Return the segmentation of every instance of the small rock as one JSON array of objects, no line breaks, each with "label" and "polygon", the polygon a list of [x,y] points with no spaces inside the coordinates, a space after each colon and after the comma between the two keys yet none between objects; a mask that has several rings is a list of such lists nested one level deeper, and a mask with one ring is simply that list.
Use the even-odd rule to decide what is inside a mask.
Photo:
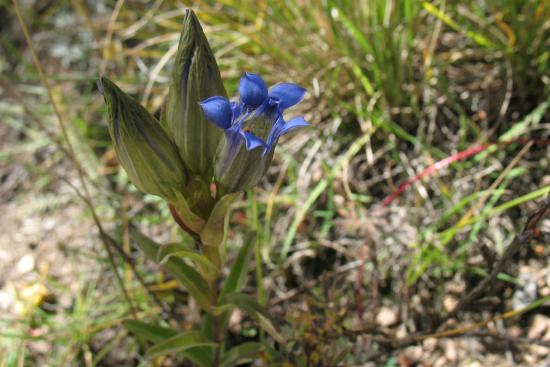
[{"label": "small rock", "polygon": [[536,300],[537,296],[537,284],[533,274],[527,272],[519,275],[520,280],[524,287],[518,287],[514,293],[512,301],[514,309],[519,309],[523,308],[527,306]]},{"label": "small rock", "polygon": [[521,337],[523,333],[523,329],[520,327],[516,325],[512,325],[514,326],[510,326],[507,330],[508,335],[512,337]]},{"label": "small rock", "polygon": [[532,355],[540,357],[546,357],[548,354],[548,349],[546,346],[538,345],[531,345],[529,349],[529,354]]},{"label": "small rock", "polygon": [[399,366],[404,367],[412,367],[416,365],[417,364],[416,361],[404,352],[399,354],[398,359]]},{"label": "small rock", "polygon": [[543,285],[540,292],[540,296],[543,297],[550,296],[550,271],[548,271],[546,275],[546,276],[543,277],[542,280]]},{"label": "small rock", "polygon": [[376,317],[376,321],[380,326],[387,327],[395,324],[398,320],[397,311],[389,307],[384,306],[380,310]]},{"label": "small rock", "polygon": [[241,311],[237,309],[232,312],[231,317],[229,323],[229,327],[232,331],[239,332],[241,331],[242,327],[242,321],[243,315]]},{"label": "small rock", "polygon": [[525,353],[524,358],[525,362],[529,365],[531,366],[535,366],[536,362],[540,359],[536,356],[530,351],[530,353]]},{"label": "small rock", "polygon": [[446,341],[445,346],[445,357],[446,357],[448,361],[453,363],[457,361],[458,356],[458,352],[455,343],[452,341]]},{"label": "small rock", "polygon": [[44,229],[47,231],[49,231],[53,230],[56,226],[57,220],[54,218],[46,218],[43,222],[42,224]]},{"label": "small rock", "polygon": [[17,274],[22,275],[27,273],[33,270],[35,266],[35,260],[33,256],[29,254],[22,256],[18,262],[17,263],[15,269],[17,273]]},{"label": "small rock", "polygon": [[445,297],[444,295],[443,303],[444,309],[448,312],[449,312],[455,308],[458,302],[456,298],[452,296],[448,295],[446,295]]},{"label": "small rock", "polygon": [[445,357],[441,356],[437,358],[433,364],[433,367],[448,367],[448,362]]},{"label": "small rock", "polygon": [[550,340],[550,317],[540,314],[534,315],[534,317],[528,332],[528,337],[533,338],[545,340]]},{"label": "small rock", "polygon": [[6,312],[7,311],[11,308],[14,303],[14,301],[13,292],[10,292],[8,288],[6,286],[6,289],[1,289],[0,292],[0,311]]},{"label": "small rock", "polygon": [[429,352],[434,352],[437,346],[437,339],[432,337],[431,337],[424,340],[423,343],[424,350],[425,350]]},{"label": "small rock", "polygon": [[397,329],[396,334],[395,332],[396,337],[402,339],[400,338],[405,338],[408,334],[406,326],[403,324],[401,324]]},{"label": "small rock", "polygon": [[7,262],[10,258],[9,253],[3,250],[0,250],[0,262]]}]

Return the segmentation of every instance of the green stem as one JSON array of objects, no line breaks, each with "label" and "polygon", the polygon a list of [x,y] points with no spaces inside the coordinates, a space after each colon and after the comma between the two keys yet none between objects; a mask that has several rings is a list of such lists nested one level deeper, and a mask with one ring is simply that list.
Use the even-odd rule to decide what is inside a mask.
[{"label": "green stem", "polygon": [[[250,205],[249,206],[251,213],[250,217],[252,221],[252,227],[256,233],[254,252],[256,267],[257,295],[258,303],[263,306],[265,305],[265,299],[263,283],[263,273],[262,269],[261,248],[261,232],[259,220],[258,207],[256,197],[253,191],[249,190]],[[260,329],[260,340],[264,342],[264,333],[263,329]]]},{"label": "green stem", "polygon": [[[221,351],[223,340],[223,336],[221,332],[220,323],[220,316],[215,314],[212,315],[213,331],[213,339],[217,346],[215,350],[212,367],[219,367],[220,361]],[[212,305],[217,306],[218,300],[218,292],[219,294],[217,278],[212,282],[211,289],[211,295]]]}]

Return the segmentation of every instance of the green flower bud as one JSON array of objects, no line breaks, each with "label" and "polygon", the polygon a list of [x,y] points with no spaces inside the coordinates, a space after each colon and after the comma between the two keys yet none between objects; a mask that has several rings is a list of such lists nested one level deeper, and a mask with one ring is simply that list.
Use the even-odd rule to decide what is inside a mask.
[{"label": "green flower bud", "polygon": [[187,10],[185,16],[177,54],[174,66],[166,109],[163,114],[165,123],[174,139],[184,163],[194,173],[202,176],[206,181],[210,181],[212,173],[212,161],[222,134],[218,128],[206,120],[198,102],[212,96],[227,96],[216,61],[197,17],[191,10]]},{"label": "green flower bud", "polygon": [[183,163],[180,157],[176,146],[162,126],[141,104],[125,93],[107,78],[103,77],[100,81],[99,87],[104,96],[109,112],[109,131],[120,163],[127,173],[130,179],[140,190],[150,194],[159,196],[169,201],[176,200],[179,192],[183,190],[186,184],[186,174]]}]

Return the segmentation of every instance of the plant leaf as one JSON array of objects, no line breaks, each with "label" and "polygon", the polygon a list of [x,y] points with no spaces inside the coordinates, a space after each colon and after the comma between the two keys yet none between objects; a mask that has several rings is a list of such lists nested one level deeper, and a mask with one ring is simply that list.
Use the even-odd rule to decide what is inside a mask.
[{"label": "plant leaf", "polygon": [[204,227],[200,233],[201,242],[205,246],[217,248],[221,246],[225,239],[227,231],[226,228],[226,221],[229,207],[240,195],[240,193],[231,193],[223,196],[215,205]]},{"label": "plant leaf", "polygon": [[217,273],[219,269],[206,257],[190,249],[179,243],[172,243],[174,244],[161,245],[158,250],[157,257],[157,261],[161,265],[165,264],[169,259],[173,257],[185,259],[186,258],[194,262],[199,269],[205,274],[211,275]]},{"label": "plant leaf", "polygon": [[221,294],[221,296],[232,293],[239,292],[242,288],[246,279],[246,275],[248,271],[247,264],[249,263],[253,250],[256,237],[256,231],[250,233],[245,237],[244,242],[235,260],[228,276],[224,284]]},{"label": "plant leaf", "polygon": [[191,348],[202,346],[214,347],[217,345],[205,337],[201,332],[195,331],[190,331],[178,334],[168,339],[164,340],[147,350],[146,357],[149,358],[153,358],[169,354],[172,354],[184,351]]},{"label": "plant leaf", "polygon": [[259,351],[263,346],[260,342],[246,342],[235,347],[228,351],[222,356],[221,363],[221,367],[231,367],[239,365],[239,364],[251,362],[258,357]]},{"label": "plant leaf", "polygon": [[158,251],[159,246],[157,243],[150,239],[135,228],[131,227],[129,231],[132,239],[145,254],[151,260],[156,262],[156,255]]},{"label": "plant leaf", "polygon": [[[166,261],[163,267],[179,281],[204,309],[208,309],[210,306],[210,289],[207,282],[200,273],[180,259],[173,257]],[[146,253],[148,257],[156,260],[158,250],[161,246],[134,228],[130,228],[130,234],[132,238],[142,250]]]},{"label": "plant leaf", "polygon": [[211,346],[196,346],[198,347],[193,347],[185,350],[181,352],[181,354],[192,361],[196,364],[201,367],[211,367],[213,364],[213,350]]},{"label": "plant leaf", "polygon": [[177,193],[177,200],[173,204],[176,209],[177,213],[183,222],[189,229],[195,233],[200,233],[206,222],[198,215],[193,212],[190,207],[185,197],[181,193]]},{"label": "plant leaf", "polygon": [[134,320],[128,320],[123,323],[123,325],[128,331],[137,335],[151,342],[158,343],[173,336],[177,334],[177,332],[169,328],[159,326],[145,323],[140,321]]},{"label": "plant leaf", "polygon": [[273,337],[277,342],[284,345],[286,341],[282,335],[277,331],[271,318],[267,311],[256,300],[249,296],[241,293],[232,293],[224,295],[223,302],[227,304],[233,304],[237,307],[247,312],[258,323],[260,327]]}]

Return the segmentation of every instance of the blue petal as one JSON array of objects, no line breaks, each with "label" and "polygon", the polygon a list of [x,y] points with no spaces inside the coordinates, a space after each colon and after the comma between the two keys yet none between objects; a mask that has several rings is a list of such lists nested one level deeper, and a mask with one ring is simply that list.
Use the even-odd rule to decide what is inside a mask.
[{"label": "blue petal", "polygon": [[223,129],[227,129],[231,126],[232,116],[232,110],[230,102],[226,98],[218,96],[214,96],[207,99],[201,102],[200,103],[206,117],[210,122],[214,123],[218,126]]},{"label": "blue petal", "polygon": [[235,126],[229,128],[224,131],[227,144],[228,150],[230,153],[230,155],[236,154],[241,146],[242,144],[243,138],[242,133],[239,127]]},{"label": "blue petal", "polygon": [[246,145],[246,149],[249,151],[259,147],[261,147],[265,148],[266,146],[265,142],[250,132],[245,130],[242,134],[245,140]]},{"label": "blue petal", "polygon": [[239,93],[242,101],[247,105],[253,108],[256,108],[262,104],[267,98],[268,92],[266,84],[261,77],[255,74],[249,73],[245,73],[240,80],[239,87]]},{"label": "blue petal", "polygon": [[271,150],[276,143],[280,135],[279,131],[282,129],[285,123],[284,119],[281,113],[279,111],[278,114],[277,118],[274,123],[268,137],[267,142],[267,146],[266,150]]},{"label": "blue petal", "polygon": [[242,103],[238,102],[233,102],[232,100],[231,105],[231,107],[233,119],[234,121],[243,113],[243,109],[244,105]]},{"label": "blue petal", "polygon": [[296,117],[285,123],[281,126],[280,127],[278,131],[278,136],[279,136],[283,135],[296,128],[309,126],[309,123],[305,121],[306,120],[302,117]]},{"label": "blue petal", "polygon": [[269,89],[269,97],[277,99],[280,102],[279,107],[283,110],[287,109],[295,105],[300,102],[303,98],[305,94],[306,90],[298,85],[291,83],[279,83]]}]

